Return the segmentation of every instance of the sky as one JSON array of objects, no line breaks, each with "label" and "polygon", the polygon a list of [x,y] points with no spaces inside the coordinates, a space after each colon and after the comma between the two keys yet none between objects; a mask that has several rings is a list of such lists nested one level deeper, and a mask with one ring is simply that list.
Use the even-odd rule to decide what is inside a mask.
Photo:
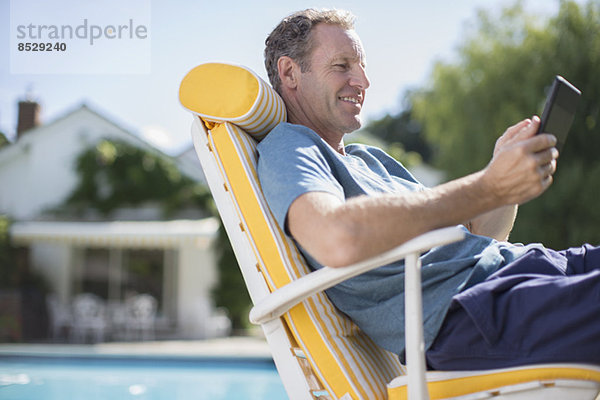
[{"label": "sky", "polygon": [[[41,122],[49,122],[77,108],[83,103],[170,154],[175,155],[191,146],[190,133],[191,117],[178,102],[178,88],[183,76],[197,64],[219,61],[245,65],[266,79],[262,56],[265,38],[281,19],[294,11],[311,7],[348,9],[357,16],[356,27],[367,55],[367,70],[371,83],[363,110],[363,119],[367,121],[400,111],[402,95],[408,89],[425,85],[436,60],[451,61],[456,55],[456,49],[475,22],[478,9],[496,11],[515,2],[504,0],[397,0],[385,1],[257,0],[249,1],[119,0],[0,0],[0,130],[12,141],[16,135],[17,101],[28,98],[38,101],[42,107]],[[88,45],[89,38],[69,42],[69,52],[54,52],[40,62],[39,54],[15,51],[20,41],[36,42],[35,37],[18,38],[17,25],[81,24],[85,19],[103,28],[132,20],[146,28],[145,35],[137,40],[98,40],[92,46]],[[556,12],[558,1],[524,0],[526,8],[537,15],[550,15]],[[86,53],[74,53],[75,46],[85,47]],[[96,57],[92,66],[83,62]]]}]

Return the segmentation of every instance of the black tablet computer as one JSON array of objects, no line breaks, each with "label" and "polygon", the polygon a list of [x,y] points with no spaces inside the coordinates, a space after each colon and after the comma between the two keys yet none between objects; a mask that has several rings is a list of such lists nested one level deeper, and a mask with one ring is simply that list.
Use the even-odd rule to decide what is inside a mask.
[{"label": "black tablet computer", "polygon": [[537,133],[550,133],[557,137],[557,143],[556,147],[560,152],[564,144],[573,121],[577,105],[580,99],[581,91],[561,76],[556,76],[547,97],[539,128]]}]

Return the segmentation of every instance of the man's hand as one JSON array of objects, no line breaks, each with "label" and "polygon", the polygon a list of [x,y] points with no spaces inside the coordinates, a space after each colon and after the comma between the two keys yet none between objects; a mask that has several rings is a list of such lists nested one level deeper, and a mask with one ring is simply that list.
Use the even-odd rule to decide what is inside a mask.
[{"label": "man's hand", "polygon": [[556,139],[552,134],[536,134],[540,122],[539,117],[535,116],[531,119],[526,119],[511,127],[497,140],[492,160],[484,170],[484,180],[488,188],[501,204],[507,205],[524,203],[540,195],[550,186],[553,180],[552,176],[556,169],[556,161],[559,152],[555,149]]}]

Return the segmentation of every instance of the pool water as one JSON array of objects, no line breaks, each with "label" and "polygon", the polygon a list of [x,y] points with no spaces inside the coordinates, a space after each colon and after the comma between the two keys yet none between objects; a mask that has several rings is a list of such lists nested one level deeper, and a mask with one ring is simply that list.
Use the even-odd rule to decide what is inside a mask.
[{"label": "pool water", "polygon": [[255,359],[208,359],[145,357],[130,358],[116,357],[42,357],[0,356],[0,399],[13,400],[56,400],[60,399],[105,400],[137,399],[142,400],[186,400],[283,399],[288,398],[271,360]]}]

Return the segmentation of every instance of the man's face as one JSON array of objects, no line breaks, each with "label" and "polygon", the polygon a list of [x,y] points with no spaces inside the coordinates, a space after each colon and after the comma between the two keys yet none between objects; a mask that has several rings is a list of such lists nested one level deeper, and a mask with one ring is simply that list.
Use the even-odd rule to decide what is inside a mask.
[{"label": "man's face", "polygon": [[313,29],[312,38],[315,44],[310,57],[310,71],[302,73],[298,85],[298,99],[302,109],[302,113],[307,120],[302,122],[323,136],[342,135],[360,128],[361,122],[360,114],[366,91],[370,84],[365,72],[365,55],[358,35],[352,30],[346,30],[335,25],[319,24]]}]

